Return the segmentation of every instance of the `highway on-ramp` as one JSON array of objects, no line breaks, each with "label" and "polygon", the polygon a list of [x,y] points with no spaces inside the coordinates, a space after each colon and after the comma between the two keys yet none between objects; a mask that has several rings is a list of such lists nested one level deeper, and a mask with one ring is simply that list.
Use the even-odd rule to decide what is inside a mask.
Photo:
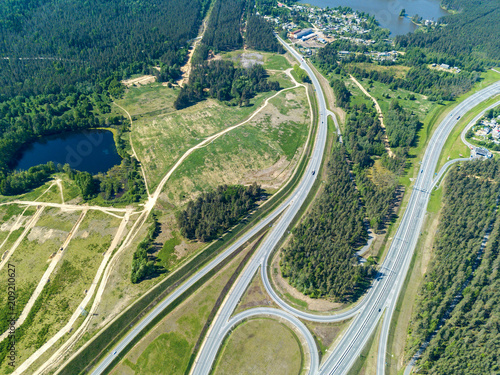
[{"label": "highway on-ramp", "polygon": [[[320,110],[319,127],[317,133],[313,151],[304,175],[302,179],[292,194],[276,209],[271,214],[261,221],[224,252],[218,256],[182,285],[173,293],[160,303],[136,326],[124,337],[98,365],[92,373],[94,375],[102,374],[114,360],[137,336],[144,329],[171,303],[180,296],[193,285],[207,274],[233,252],[247,242],[261,230],[267,226],[279,215],[284,212],[286,212],[266,239],[268,244],[270,237],[275,243],[279,240],[291,221],[295,215],[286,214],[291,210],[297,212],[312,186],[317,176],[313,171],[319,170],[326,143],[327,121],[327,114],[325,101],[319,83],[309,67],[304,62],[302,65],[308,72],[315,81],[316,92],[318,96],[318,102],[321,103]],[[252,263],[254,267],[259,265],[261,261]],[[284,216],[288,222],[283,221]],[[254,261],[258,256],[254,256]],[[260,249],[264,247],[264,243]],[[249,276],[251,277],[255,271]]]},{"label": "highway on-ramp", "polygon": [[[284,311],[277,313],[272,308],[264,313],[278,316],[295,325],[307,342],[311,340],[311,333],[295,322],[296,317],[317,321],[332,322],[355,316],[354,320],[333,352],[318,369],[316,360],[317,353],[311,353],[310,373],[333,374],[345,374],[359,355],[375,328],[386,307],[388,307],[386,321],[390,322],[394,305],[408,269],[411,258],[420,233],[431,188],[433,184],[434,172],[443,146],[452,128],[456,125],[458,116],[463,115],[479,103],[500,92],[500,83],[492,85],[473,95],[457,106],[438,127],[430,141],[422,163],[422,170],[419,174],[400,225],[378,275],[366,296],[354,307],[347,311],[331,316],[308,314],[290,307],[277,296],[268,282],[265,268],[269,256],[299,211],[314,183],[321,164],[327,137],[327,108],[321,87],[315,75],[299,54],[288,45],[284,44],[310,76],[317,96],[320,116],[313,152],[302,180],[289,198],[284,201],[273,213],[259,223],[223,253],[217,257],[180,287],[146,316],[105,358],[92,374],[101,374],[111,363],[154,318],[165,308],[236,249],[241,246],[279,215],[282,215],[271,230],[228,294],[212,324],[193,366],[192,374],[208,374],[224,338],[234,324],[235,317],[230,317],[255,273],[260,266],[265,284],[272,297]],[[258,309],[247,311],[248,316],[260,315]],[[384,322],[383,335],[389,323]]]}]

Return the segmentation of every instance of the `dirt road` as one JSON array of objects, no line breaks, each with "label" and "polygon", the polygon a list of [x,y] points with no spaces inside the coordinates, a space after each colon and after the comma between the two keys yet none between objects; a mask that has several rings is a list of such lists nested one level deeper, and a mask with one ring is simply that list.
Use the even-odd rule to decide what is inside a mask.
[{"label": "dirt road", "polygon": [[386,132],[386,128],[384,123],[384,119],[382,111],[376,99],[370,94],[369,93],[354,76],[350,75],[351,80],[359,87],[361,91],[373,101],[378,114],[381,125],[382,129],[383,127],[384,133],[383,140],[384,146],[389,156],[393,158],[395,156],[390,147],[388,139]]}]

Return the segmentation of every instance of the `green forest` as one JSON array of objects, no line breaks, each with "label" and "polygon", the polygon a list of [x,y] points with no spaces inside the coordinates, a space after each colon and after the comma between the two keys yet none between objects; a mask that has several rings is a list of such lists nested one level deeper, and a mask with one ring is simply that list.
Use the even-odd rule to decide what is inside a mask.
[{"label": "green forest", "polygon": [[469,71],[477,70],[489,66],[495,66],[500,60],[500,40],[496,36],[500,35],[500,7],[497,1],[467,0],[443,0],[442,4],[447,8],[459,12],[445,17],[440,22],[445,27],[439,27],[435,30],[427,32],[418,32],[396,37],[396,44],[397,48],[418,47],[424,48],[437,57],[445,56],[448,64],[462,67]]},{"label": "green forest", "polygon": [[203,193],[200,197],[193,201],[189,201],[186,208],[179,213],[177,218],[182,235],[189,239],[195,239],[202,242],[206,242],[215,239],[220,236],[253,210],[257,201],[261,199],[262,191],[261,187],[255,183],[247,187],[239,185],[220,185],[216,190]]},{"label": "green forest", "polygon": [[[433,257],[419,291],[409,329],[409,336],[406,349],[409,356],[413,355],[424,341],[439,327],[441,319],[447,314],[448,318],[430,342],[418,364],[421,373],[430,374],[491,374],[500,372],[498,352],[500,332],[498,320],[500,313],[500,276],[499,229],[498,214],[496,210],[500,193],[500,162],[492,160],[465,163],[451,170],[445,181],[444,206],[442,210],[433,248]],[[494,227],[483,254],[479,253],[486,230],[490,224]]]},{"label": "green forest", "polygon": [[341,144],[336,144],[327,167],[327,174],[324,189],[314,203],[312,208],[299,225],[294,229],[290,244],[283,249],[280,265],[283,276],[288,278],[290,283],[303,293],[312,297],[322,297],[327,296],[339,301],[355,301],[365,289],[373,275],[373,267],[359,265],[353,250],[366,239],[366,230],[363,223],[364,219],[364,211],[361,206],[360,197],[351,178],[345,150]]},{"label": "green forest", "polygon": [[222,60],[217,60],[209,62],[205,62],[194,67],[190,75],[189,83],[183,86],[179,93],[174,105],[175,109],[182,109],[202,100],[207,97],[215,98],[230,105],[236,105],[245,106],[249,105],[249,101],[257,93],[280,89],[279,83],[275,81],[268,81],[266,71],[262,66],[257,64],[249,68],[236,67],[232,61]]}]

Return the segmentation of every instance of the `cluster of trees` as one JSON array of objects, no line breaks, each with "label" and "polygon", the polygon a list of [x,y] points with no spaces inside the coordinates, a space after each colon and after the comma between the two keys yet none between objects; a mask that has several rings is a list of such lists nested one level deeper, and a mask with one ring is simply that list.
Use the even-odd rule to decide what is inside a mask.
[{"label": "cluster of trees", "polygon": [[350,64],[342,65],[343,72],[349,73],[358,78],[365,78],[381,82],[388,85],[391,90],[396,90],[400,88],[422,94],[428,96],[430,100],[452,100],[471,89],[474,84],[480,80],[480,74],[475,72],[471,73],[463,71],[459,74],[454,74],[430,69],[424,65],[415,66],[410,69],[403,78],[397,78],[391,72],[375,71],[377,70],[368,71],[355,65]]},{"label": "cluster of trees", "polygon": [[[419,291],[410,326],[407,347],[410,356],[437,329],[442,318],[448,316],[446,321],[429,343],[419,362],[420,373],[431,374],[451,373],[456,374],[482,374],[499,372],[498,350],[500,330],[498,319],[500,312],[500,281],[498,265],[500,261],[499,244],[499,222],[495,224],[482,257],[477,259],[486,227],[497,218],[493,214],[495,203],[500,193],[500,165],[499,161],[488,161],[469,162],[451,170],[445,185],[444,206],[434,244],[433,257]],[[453,309],[452,303],[456,295],[464,295],[458,302]]]},{"label": "cluster of trees", "polygon": [[257,64],[249,68],[236,67],[232,61],[220,60],[208,62],[193,67],[188,84],[182,87],[174,104],[175,109],[182,109],[208,97],[214,98],[232,105],[237,105],[244,106],[249,104],[249,101],[256,93],[280,89],[279,83],[275,81],[268,81],[266,71],[261,65]]},{"label": "cluster of trees", "polygon": [[269,21],[258,15],[251,15],[247,20],[245,40],[248,47],[259,50],[270,52],[284,53],[284,49],[274,36],[273,32],[275,31]]},{"label": "cluster of trees", "polygon": [[109,170],[106,174],[100,173],[96,176],[92,176],[89,172],[83,172],[71,169],[68,164],[62,166],[58,164],[58,170],[66,173],[76,184],[79,189],[82,196],[85,200],[89,200],[98,197],[98,196],[106,201],[113,201],[113,203],[127,203],[138,202],[146,193],[144,181],[140,169],[139,162],[133,157],[127,155],[122,161],[120,165],[115,166]]},{"label": "cluster of trees", "polygon": [[153,248],[154,241],[158,235],[160,227],[159,223],[156,217],[156,215],[152,214],[153,222],[149,228],[146,236],[139,244],[133,255],[131,275],[131,282],[135,284],[154,274],[156,270],[155,261],[149,258],[149,253]]},{"label": "cluster of trees", "polygon": [[[368,169],[373,166],[375,159],[382,157],[382,161],[386,160],[390,163],[394,163],[394,167],[393,172],[402,172],[401,161],[395,162],[387,156],[383,142],[383,133],[378,116],[372,105],[368,108],[364,103],[359,105],[351,105],[350,114],[346,122],[344,140],[352,162],[355,179],[365,207],[367,217],[370,223],[371,228],[378,230],[385,225],[397,187],[397,175],[392,179],[387,179],[375,183],[369,176]],[[405,157],[397,152],[396,157]]]},{"label": "cluster of trees", "polygon": [[444,0],[443,5],[450,9],[460,10],[459,14],[455,14],[444,17],[439,22],[446,25],[424,33],[419,32],[396,37],[396,44],[398,48],[417,47],[425,48],[431,52],[451,57],[459,61],[461,67],[470,71],[480,69],[486,66],[496,65],[500,59],[500,39],[491,36],[500,35],[500,8],[496,1],[466,0]]},{"label": "cluster of trees", "polygon": [[225,185],[219,186],[216,190],[204,193],[194,201],[190,201],[185,210],[181,211],[178,216],[178,223],[181,229],[181,234],[188,239],[195,239],[202,242],[206,242],[214,239],[220,236],[234,225],[253,209],[257,200],[261,197],[262,191],[260,186],[255,183],[247,187],[239,185]]},{"label": "cluster of trees", "polygon": [[417,115],[412,112],[408,112],[402,107],[396,99],[393,99],[385,116],[385,122],[386,130],[389,141],[391,147],[406,147],[415,146],[417,141],[417,133],[421,126],[422,125]]},{"label": "cluster of trees", "polygon": [[242,17],[247,1],[248,0],[215,0],[207,25],[203,38],[201,43],[207,46],[211,49],[217,52],[222,51],[227,51],[241,48],[243,45],[243,40],[241,30],[241,25]]},{"label": "cluster of trees", "polygon": [[210,1],[206,0],[193,0],[188,3],[174,0],[131,1],[125,0],[91,0],[87,1],[67,0],[47,0],[41,1],[15,0],[3,3],[0,18],[2,29],[2,41],[0,51],[0,93],[9,97],[17,95],[33,95],[66,92],[70,86],[84,86],[89,83],[94,83],[117,72],[120,77],[148,71],[148,66],[160,63],[178,68],[172,72],[172,79],[179,75],[179,68],[187,57],[187,41],[195,37]]},{"label": "cluster of trees", "polygon": [[344,110],[348,110],[349,108],[350,101],[351,95],[350,91],[347,89],[344,82],[340,80],[336,79],[335,79],[330,82],[330,84],[333,90],[335,97],[337,106],[344,109]]},{"label": "cluster of trees", "polygon": [[298,64],[297,64],[293,66],[293,71],[298,82],[305,82],[309,83],[311,82],[310,78],[305,70],[301,68]]},{"label": "cluster of trees", "polygon": [[294,230],[291,242],[283,251],[281,262],[281,271],[284,277],[288,278],[291,284],[305,294],[315,297],[328,296],[339,301],[354,301],[364,289],[373,273],[372,267],[359,265],[353,251],[366,237],[366,230],[363,223],[365,213],[360,205],[360,197],[352,180],[344,149],[341,144],[335,144],[333,154],[327,168],[327,175],[324,190],[314,204],[310,212]]},{"label": "cluster of trees", "polygon": [[25,171],[15,171],[12,173],[5,176],[0,173],[0,194],[5,195],[15,195],[20,194],[37,187],[44,183],[48,180],[52,173],[56,172],[56,168],[53,162],[48,162],[48,163],[32,167]]}]

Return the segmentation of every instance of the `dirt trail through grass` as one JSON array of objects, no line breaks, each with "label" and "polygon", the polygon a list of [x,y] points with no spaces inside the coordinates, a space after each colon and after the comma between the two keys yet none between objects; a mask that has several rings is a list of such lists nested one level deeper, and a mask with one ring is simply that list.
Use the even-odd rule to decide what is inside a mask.
[{"label": "dirt trail through grass", "polygon": [[[15,323],[16,328],[20,327],[26,319],[36,301],[42,292],[44,287],[49,281],[52,273],[59,262],[63,258],[64,251],[67,247],[69,243],[77,231],[81,223],[87,212],[85,209],[80,216],[60,248],[55,251],[50,264],[41,279],[32,295],[23,310],[21,314]],[[9,335],[10,330],[6,330],[0,337],[0,343]]]},{"label": "dirt trail through grass", "polygon": [[[150,194],[147,180],[145,172],[143,167],[142,164],[138,158],[136,151],[135,151],[132,139],[132,131],[130,131],[129,136],[129,141],[131,148],[132,152],[132,156],[137,160],[138,160],[140,164],[141,172],[142,173],[148,197],[150,197]],[[126,109],[115,102],[112,103],[124,111],[127,115],[130,121],[130,126],[132,130],[133,122],[132,118],[130,114]]]},{"label": "dirt trail through grass", "polygon": [[373,101],[378,114],[382,129],[384,130],[383,142],[386,150],[389,156],[392,158],[395,156],[390,147],[388,139],[386,132],[386,127],[385,127],[383,114],[381,108],[378,103],[376,99],[370,94],[369,93],[354,76],[350,75],[351,80],[359,87],[361,91]]}]

